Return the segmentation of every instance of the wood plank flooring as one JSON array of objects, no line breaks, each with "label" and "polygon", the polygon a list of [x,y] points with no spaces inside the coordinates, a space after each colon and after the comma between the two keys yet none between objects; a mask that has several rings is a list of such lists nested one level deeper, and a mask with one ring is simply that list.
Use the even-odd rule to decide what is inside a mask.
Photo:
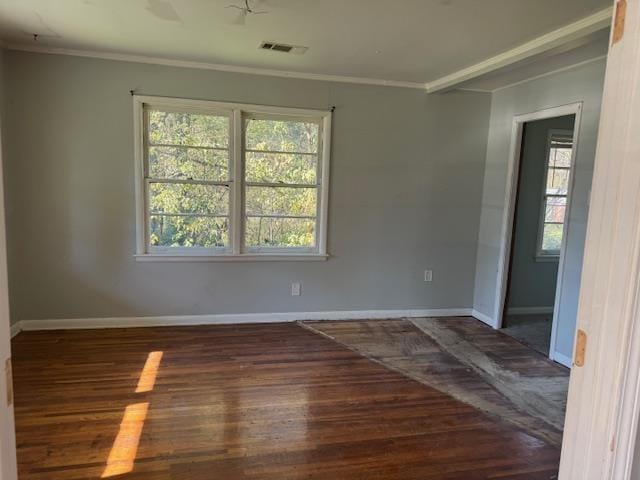
[{"label": "wood plank flooring", "polygon": [[448,317],[444,318],[393,319],[385,320],[360,320],[336,322],[303,322],[305,326],[338,342],[370,359],[509,422],[535,436],[560,447],[561,443],[570,371],[500,331],[496,331],[471,317]]},{"label": "wood plank flooring", "polygon": [[80,331],[23,332],[13,340],[19,473],[21,480],[115,478],[119,479],[262,480],[315,479],[480,480],[546,480],[556,478],[560,450],[441,392],[385,368],[332,341],[294,324],[184,327]]}]

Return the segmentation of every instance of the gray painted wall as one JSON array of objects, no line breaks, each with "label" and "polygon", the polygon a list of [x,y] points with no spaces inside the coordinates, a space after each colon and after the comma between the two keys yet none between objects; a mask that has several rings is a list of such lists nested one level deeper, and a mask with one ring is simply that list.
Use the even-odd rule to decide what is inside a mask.
[{"label": "gray painted wall", "polygon": [[556,129],[573,130],[575,116],[571,115],[552,119],[529,122],[525,124],[518,190],[515,227],[513,239],[513,256],[510,270],[508,304],[509,308],[538,307],[553,307],[554,303],[558,266],[558,261],[536,262],[536,254],[542,203],[541,199],[546,177],[546,164],[549,130]]},{"label": "gray painted wall", "polygon": [[[12,319],[23,319],[304,311],[472,307],[480,208],[491,96],[469,92],[428,96],[421,90],[329,83],[42,54],[7,52],[7,144],[6,169]],[[143,94],[323,109],[335,104],[329,223],[329,261],[312,263],[135,263],[135,235],[131,88]],[[303,282],[303,295],[294,298],[288,293],[292,281]],[[433,283],[423,283],[423,270],[428,267],[434,270]]]},{"label": "gray painted wall", "polygon": [[584,102],[575,169],[575,179],[571,211],[568,224],[566,264],[562,280],[563,286],[560,299],[557,352],[570,358],[572,353],[588,207],[588,201],[592,177],[605,66],[605,60],[600,60],[576,68],[495,92],[492,97],[491,115],[481,213],[474,298],[474,308],[485,315],[494,318],[494,309],[501,227],[505,195],[507,168],[512,122],[514,115],[521,114],[580,101]]}]

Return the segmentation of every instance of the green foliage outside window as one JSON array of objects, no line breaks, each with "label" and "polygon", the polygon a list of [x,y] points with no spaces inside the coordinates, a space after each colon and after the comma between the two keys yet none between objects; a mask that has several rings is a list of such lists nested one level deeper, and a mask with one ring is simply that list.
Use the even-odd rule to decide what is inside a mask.
[{"label": "green foliage outside window", "polygon": [[[230,240],[229,228],[231,184],[230,161],[230,135],[229,118],[221,116],[148,110],[147,131],[147,163],[150,245],[166,247],[228,247]],[[311,247],[315,245],[316,212],[318,199],[317,176],[319,129],[318,124],[295,121],[264,119],[246,119],[244,123],[245,153],[245,186],[244,239],[247,247]]]}]

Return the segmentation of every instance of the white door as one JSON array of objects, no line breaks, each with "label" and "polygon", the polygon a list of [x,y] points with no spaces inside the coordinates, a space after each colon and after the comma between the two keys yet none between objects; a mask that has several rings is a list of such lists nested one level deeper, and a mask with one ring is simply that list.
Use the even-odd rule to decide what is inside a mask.
[{"label": "white door", "polygon": [[606,74],[582,277],[577,327],[579,332],[570,384],[559,480],[637,480],[631,473],[640,408],[640,0],[618,0]]}]

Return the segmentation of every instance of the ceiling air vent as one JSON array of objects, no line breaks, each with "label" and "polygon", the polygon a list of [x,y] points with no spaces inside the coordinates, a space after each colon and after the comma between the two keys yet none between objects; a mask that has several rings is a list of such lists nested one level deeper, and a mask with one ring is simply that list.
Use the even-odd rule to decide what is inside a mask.
[{"label": "ceiling air vent", "polygon": [[308,47],[291,45],[273,42],[262,42],[258,48],[265,50],[269,50],[284,53],[288,53],[300,55],[304,54],[308,49]]}]

